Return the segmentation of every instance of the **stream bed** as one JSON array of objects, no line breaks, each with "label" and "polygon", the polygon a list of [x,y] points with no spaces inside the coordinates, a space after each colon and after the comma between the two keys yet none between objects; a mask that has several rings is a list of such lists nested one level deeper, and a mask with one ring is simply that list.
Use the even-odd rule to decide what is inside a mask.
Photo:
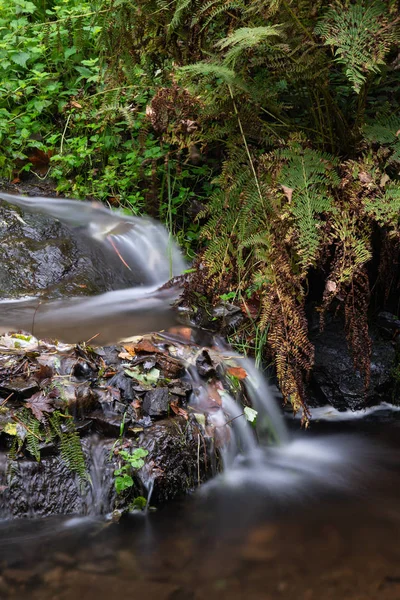
[{"label": "stream bed", "polygon": [[[61,199],[0,195],[3,199],[24,210],[60,220],[89,243],[92,251],[101,246],[105,265],[117,259],[128,271],[112,285],[101,279],[97,296],[79,282],[88,297],[76,293],[75,261],[42,283],[36,278],[1,294],[0,328],[2,349],[0,476],[0,600],[105,600],[111,598],[147,598],[154,600],[248,599],[253,600],[398,600],[400,596],[400,515],[399,412],[394,388],[386,375],[392,372],[396,341],[391,326],[383,350],[373,357],[372,394],[366,400],[359,395],[360,381],[348,376],[348,365],[337,345],[337,325],[333,323],[330,335],[337,347],[319,366],[321,396],[331,404],[327,410],[317,402],[309,430],[301,429],[299,420],[283,418],[269,383],[250,361],[236,354],[218,338],[210,335],[206,347],[193,342],[190,331],[176,333],[177,311],[170,306],[179,293],[176,283],[168,284],[169,277],[182,273],[186,265],[166,232],[156,222],[111,213],[101,206]],[[129,470],[121,461],[139,449],[146,458],[139,480],[128,484],[145,495],[146,510],[132,513],[129,502],[118,511],[113,477]],[[15,229],[23,224],[23,237],[30,239],[31,225],[16,211],[12,221],[5,219],[5,240],[15,239]],[[46,293],[21,298],[21,290],[45,289]],[[43,262],[43,249],[35,247],[35,268]],[[100,348],[129,336],[122,347]],[[357,399],[342,406],[344,392]],[[332,378],[328,370],[333,361],[339,370]],[[69,293],[58,286],[67,275]],[[149,338],[148,331],[168,330]],[[70,347],[51,343],[56,337]],[[8,334],[20,330],[32,335]]]},{"label": "stream bed", "polygon": [[[210,487],[204,486],[195,494],[156,511],[123,517],[119,523],[88,517],[52,517],[43,519],[3,521],[0,525],[0,598],[71,600],[77,598],[90,600],[123,597],[168,600],[197,600],[219,598],[266,600],[340,600],[397,600],[400,596],[400,514],[398,509],[400,497],[400,471],[397,457],[400,423],[371,421],[357,421],[357,434],[351,432],[355,424],[321,423],[324,445],[332,433],[343,435],[344,448],[348,450],[350,463],[354,440],[362,440],[369,453],[363,455],[356,470],[348,470],[345,460],[342,466],[342,486],[330,486],[323,480],[302,474],[303,485],[292,490],[282,486],[260,486],[255,473],[253,483],[247,481],[246,486],[227,483],[221,478]],[[317,444],[321,434],[316,423],[310,431],[296,434]]]}]

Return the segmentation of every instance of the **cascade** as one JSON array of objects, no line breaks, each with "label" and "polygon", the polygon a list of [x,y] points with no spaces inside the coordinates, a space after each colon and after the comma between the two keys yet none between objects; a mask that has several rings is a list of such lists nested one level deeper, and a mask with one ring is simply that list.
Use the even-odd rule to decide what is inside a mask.
[{"label": "cascade", "polygon": [[[0,333],[22,328],[40,338],[54,338],[71,343],[92,339],[96,345],[116,343],[129,336],[167,328],[176,322],[176,314],[171,305],[178,293],[174,286],[159,290],[170,278],[181,273],[185,268],[185,263],[178,249],[164,228],[151,219],[126,216],[109,210],[98,204],[63,199],[45,198],[30,198],[0,193],[0,198],[24,210],[41,213],[59,220],[79,234],[117,254],[123,263],[132,273],[134,285],[126,289],[113,291],[87,298],[68,298],[47,302],[39,297],[0,301]],[[242,406],[225,390],[218,390],[221,402],[213,403],[208,385],[196,372],[195,355],[186,360],[187,374],[193,385],[191,404],[195,411],[204,414],[205,422],[214,432],[214,441],[221,451],[224,473],[213,480],[210,485],[246,485],[250,482],[271,489],[294,493],[312,481],[324,481],[327,485],[341,487],[359,475],[360,466],[369,450],[360,442],[349,441],[344,435],[339,439],[292,439],[265,378],[255,367],[253,362],[234,353],[219,340],[214,340],[214,346],[208,350],[222,366],[233,365],[242,367],[247,374],[245,382],[246,392],[257,414],[255,428],[247,421]],[[92,450],[92,478],[95,486],[90,501],[102,512],[105,501],[99,490],[104,485],[105,454],[94,444],[88,451]]]}]

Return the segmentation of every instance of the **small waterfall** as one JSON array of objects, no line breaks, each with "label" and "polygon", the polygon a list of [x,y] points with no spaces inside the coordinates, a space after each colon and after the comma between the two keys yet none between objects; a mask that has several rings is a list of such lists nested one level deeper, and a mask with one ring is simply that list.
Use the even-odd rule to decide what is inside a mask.
[{"label": "small waterfall", "polygon": [[[35,298],[0,302],[0,333],[15,329],[27,330],[40,338],[56,338],[64,342],[75,343],[93,338],[96,345],[115,343],[129,336],[165,329],[175,323],[176,315],[170,306],[177,293],[174,288],[162,290],[157,289],[172,276],[181,273],[185,267],[183,259],[163,227],[151,220],[121,215],[108,210],[100,205],[70,200],[43,198],[28,198],[0,193],[1,198],[26,210],[43,213],[58,219],[93,241],[105,245],[110,252],[116,253],[125,266],[138,276],[137,285],[128,289],[109,292],[89,298],[72,298],[48,302]],[[244,381],[248,396],[257,412],[256,429],[247,421],[244,409],[219,382],[200,377],[196,367],[196,358],[203,349],[195,349],[183,341],[181,354],[193,387],[191,406],[194,412],[202,416],[205,436],[213,446],[220,450],[224,466],[224,474],[214,480],[214,486],[223,483],[243,486],[250,483],[292,494],[311,481],[320,480],[337,488],[357,477],[361,458],[369,455],[363,443],[352,444],[347,438],[322,440],[304,439],[300,441],[290,438],[283,418],[272,396],[267,382],[251,361],[231,352],[220,340],[215,340],[215,347],[206,349],[211,358],[225,370],[230,366],[240,366],[246,374]],[[105,462],[104,448],[100,449],[95,442],[86,449],[91,458],[92,487],[85,503],[91,502],[99,512],[104,512],[109,501],[109,481],[112,477]],[[152,484],[150,477],[148,489],[151,496]]]},{"label": "small waterfall", "polygon": [[0,333],[5,333],[13,329],[24,329],[39,338],[52,338],[71,343],[93,339],[96,346],[115,343],[131,335],[138,335],[167,328],[175,324],[177,315],[170,308],[178,292],[172,288],[161,291],[157,289],[164,284],[173,276],[180,274],[185,268],[185,263],[179,251],[164,227],[148,218],[130,217],[113,212],[96,203],[90,203],[64,199],[26,197],[0,193],[0,198],[23,209],[56,218],[94,243],[101,243],[109,252],[117,255],[132,275],[136,285],[131,288],[113,291],[88,298],[74,298],[45,302],[40,298],[26,298],[18,300],[0,301]]}]

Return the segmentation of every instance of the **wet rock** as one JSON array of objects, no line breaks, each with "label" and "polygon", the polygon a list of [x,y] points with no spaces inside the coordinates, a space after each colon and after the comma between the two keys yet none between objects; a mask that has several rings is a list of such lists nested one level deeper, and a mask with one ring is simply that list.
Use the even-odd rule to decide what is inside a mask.
[{"label": "wet rock", "polygon": [[167,388],[157,388],[146,392],[142,406],[144,414],[154,417],[166,416],[168,412],[169,408],[169,394]]},{"label": "wet rock", "polygon": [[203,350],[201,354],[197,357],[196,362],[196,367],[198,374],[202,377],[208,377],[215,376],[216,373],[215,368],[209,355],[207,351]]},{"label": "wet rock", "polygon": [[17,209],[10,207],[1,200],[0,205],[0,298],[19,297],[36,294],[41,291],[49,298],[92,294],[133,285],[135,277],[122,265],[117,256],[114,261],[100,246],[96,248],[86,242],[84,238],[66,228],[54,220],[40,215],[22,213]]},{"label": "wet rock", "polygon": [[8,397],[12,392],[14,400],[16,398],[21,399],[26,399],[30,397],[35,393],[39,391],[39,386],[37,382],[33,379],[27,379],[23,377],[17,377],[7,381],[1,381],[0,388],[0,393],[5,393]]},{"label": "wet rock", "polygon": [[153,492],[151,498],[151,505],[156,506],[160,505],[192,490],[206,479],[208,470],[211,466],[211,462],[196,423],[189,422],[179,416],[172,419],[166,419],[158,422],[139,436],[138,445],[148,450],[149,454],[145,460],[145,465],[139,472],[142,483],[147,487],[149,482],[153,482]]},{"label": "wet rock", "polygon": [[322,333],[312,333],[311,338],[315,346],[315,364],[311,376],[310,384],[308,389],[310,406],[316,406],[330,404],[339,410],[358,410],[370,405],[378,404],[383,401],[391,401],[391,391],[393,383],[392,374],[395,358],[395,350],[392,344],[382,338],[377,331],[370,331],[372,342],[371,377],[368,390],[364,390],[364,379],[362,375],[354,370],[353,362],[347,347],[347,343],[343,325],[336,320],[328,325]]},{"label": "wet rock", "polygon": [[119,390],[122,398],[128,401],[132,401],[135,396],[135,384],[134,380],[126,376],[123,371],[119,371],[117,374],[112,377],[109,381],[109,386],[115,388]]},{"label": "wet rock", "polygon": [[381,311],[377,316],[376,322],[378,326],[380,331],[386,338],[394,340],[399,344],[400,342],[400,319],[396,316],[391,313],[385,311]]}]

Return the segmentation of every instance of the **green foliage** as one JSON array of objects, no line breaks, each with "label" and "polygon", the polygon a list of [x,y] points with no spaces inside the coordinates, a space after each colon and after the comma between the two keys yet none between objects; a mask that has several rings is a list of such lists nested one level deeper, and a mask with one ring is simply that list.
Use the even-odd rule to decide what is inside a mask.
[{"label": "green foliage", "polygon": [[115,481],[114,482],[117,493],[120,494],[133,487],[134,483],[132,476],[132,472],[143,467],[145,463],[143,459],[148,455],[148,451],[142,448],[137,448],[131,453],[126,450],[119,450],[118,455],[123,462],[119,468],[114,470]]},{"label": "green foliage", "polygon": [[333,8],[327,11],[315,28],[315,33],[322,37],[325,45],[334,48],[334,60],[345,67],[345,75],[352,84],[354,90],[359,93],[369,74],[379,72],[390,49],[395,39],[392,23],[385,4],[379,1],[371,2],[363,0],[358,0],[353,4],[336,2]]},{"label": "green foliage", "polygon": [[57,411],[56,411],[49,416],[49,423],[54,436],[59,439],[61,457],[65,462],[70,470],[78,475],[81,482],[88,481],[88,474],[80,440],[78,432],[77,432],[72,418]]},{"label": "green foliage", "polygon": [[[120,0],[91,4],[74,0],[54,0],[46,11],[39,2],[0,0],[0,28],[6,35],[0,43],[2,82],[0,93],[0,173],[23,176],[25,171],[55,178],[59,191],[94,198],[162,219],[190,255],[200,246],[200,269],[193,279],[197,297],[234,298],[251,316],[254,329],[241,342],[247,347],[266,348],[273,359],[284,397],[307,416],[303,385],[304,376],[313,366],[313,348],[309,341],[305,305],[312,272],[325,279],[325,287],[319,298],[320,319],[332,303],[343,308],[352,355],[364,357],[356,365],[368,379],[368,347],[367,309],[373,281],[369,282],[366,267],[372,257],[378,260],[379,244],[372,244],[372,232],[383,240],[383,247],[399,237],[399,174],[400,144],[398,47],[400,15],[395,0],[355,1],[213,0]],[[38,157],[47,157],[47,167],[37,170]],[[125,484],[131,475],[127,466]]]},{"label": "green foliage", "polygon": [[41,443],[59,443],[61,456],[70,470],[78,475],[81,482],[88,481],[88,474],[79,436],[76,430],[73,418],[57,410],[51,413],[45,413],[40,421],[31,411],[24,407],[15,414],[15,424],[8,424],[4,430],[8,434],[13,436],[13,444],[8,457],[11,465],[17,460],[17,455],[25,443],[26,450],[39,462],[41,458]]}]

